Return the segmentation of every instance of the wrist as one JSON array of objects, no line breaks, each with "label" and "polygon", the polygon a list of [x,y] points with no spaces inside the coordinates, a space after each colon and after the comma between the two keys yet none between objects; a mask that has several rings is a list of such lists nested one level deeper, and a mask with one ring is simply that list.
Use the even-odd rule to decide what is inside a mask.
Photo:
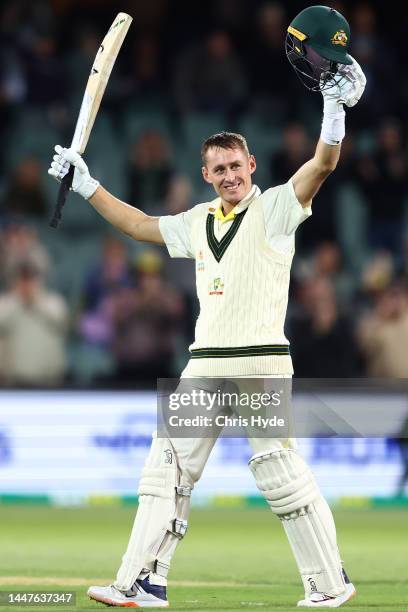
[{"label": "wrist", "polygon": [[334,99],[326,98],[328,99],[324,99],[323,116],[320,138],[327,144],[332,145],[336,145],[341,143],[345,135],[345,112],[342,103]]},{"label": "wrist", "polygon": [[78,192],[84,199],[88,200],[93,196],[100,184],[97,180],[89,176],[82,186],[81,184],[79,188],[78,187]]},{"label": "wrist", "polygon": [[335,98],[329,97],[323,97],[323,115],[336,115],[339,113],[345,113],[343,103],[339,100]]}]

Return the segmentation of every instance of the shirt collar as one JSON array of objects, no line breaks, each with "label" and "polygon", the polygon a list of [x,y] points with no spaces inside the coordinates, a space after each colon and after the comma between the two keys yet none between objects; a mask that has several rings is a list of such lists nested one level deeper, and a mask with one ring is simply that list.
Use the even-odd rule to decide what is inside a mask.
[{"label": "shirt collar", "polygon": [[225,217],[222,208],[222,204],[219,200],[219,204],[215,212],[215,219],[225,222],[234,219],[236,215],[246,210],[252,201],[262,193],[257,185],[253,185],[250,191],[243,200],[241,200]]}]

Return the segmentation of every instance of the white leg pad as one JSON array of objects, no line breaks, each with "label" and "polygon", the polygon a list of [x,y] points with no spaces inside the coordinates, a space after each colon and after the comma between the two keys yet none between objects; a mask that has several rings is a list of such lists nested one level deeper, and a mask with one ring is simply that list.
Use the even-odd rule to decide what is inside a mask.
[{"label": "white leg pad", "polygon": [[180,485],[180,472],[174,450],[171,443],[168,439],[161,439],[154,437],[151,449],[140,479],[139,488],[139,504],[127,550],[122,560],[114,586],[121,591],[129,590],[139,576],[143,577],[149,573],[154,575],[153,583],[166,585],[170,561],[178,543],[186,533],[190,499],[191,487]]},{"label": "white leg pad", "polygon": [[296,560],[302,578],[306,598],[314,592],[321,592],[333,596],[343,593],[346,588],[342,572],[342,566],[337,545],[335,525],[330,508],[322,496],[311,471],[297,451],[292,449],[258,453],[250,459],[249,466],[255,478],[256,483],[272,510],[281,520]]}]

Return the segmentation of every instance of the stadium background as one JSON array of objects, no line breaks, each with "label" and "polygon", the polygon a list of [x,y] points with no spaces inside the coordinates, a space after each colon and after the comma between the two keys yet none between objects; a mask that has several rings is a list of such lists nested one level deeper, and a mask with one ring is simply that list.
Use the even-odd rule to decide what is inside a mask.
[{"label": "stadium background", "polygon": [[[118,9],[130,13],[134,20],[107,88],[85,156],[92,174],[117,196],[151,214],[175,214],[213,196],[201,178],[199,150],[203,138],[222,129],[243,132],[259,164],[254,181],[263,189],[286,180],[311,155],[320,131],[322,97],[304,90],[284,57],[285,27],[298,11],[312,3],[223,0],[193,3],[82,0],[16,1],[0,7],[0,137],[0,502],[5,550],[2,567],[4,576],[47,576],[55,570],[57,575],[94,576],[102,553],[96,538],[110,530],[113,561],[100,564],[99,577],[111,575],[124,545],[133,510],[110,506],[118,501],[134,506],[137,481],[154,419],[154,389],[156,377],[176,376],[187,360],[197,312],[192,261],[169,259],[165,251],[131,241],[114,230],[75,194],[70,195],[59,231],[48,228],[58,186],[46,173],[55,143],[69,144],[89,70],[100,41]],[[298,231],[287,325],[297,377],[315,378],[407,378],[408,366],[407,102],[408,96],[404,19],[382,3],[330,2],[348,18],[352,33],[351,52],[364,68],[369,83],[360,104],[346,113],[346,134],[339,166],[315,199],[313,217]],[[405,515],[406,500],[399,485],[407,457],[406,428],[397,438],[301,441],[329,501],[346,508],[339,521],[347,543],[359,535],[369,542],[390,520],[395,526],[388,542],[376,540],[386,558],[394,548],[392,572],[399,572],[399,525]],[[249,449],[244,442],[220,441],[196,494],[197,536],[203,551],[212,531],[211,512],[239,535],[245,528],[236,513],[240,507],[259,531],[265,523],[254,507],[262,503],[246,470]],[[89,538],[88,521],[95,524],[93,567],[83,573],[68,545],[70,521],[77,521],[77,534]],[[86,514],[55,514],[48,506],[86,503],[99,505],[82,511]],[[64,553],[53,566],[52,537],[54,526],[64,537]],[[49,525],[50,548],[42,547],[43,562],[38,565],[35,552]],[[176,570],[190,577],[186,553],[181,553]],[[378,581],[383,567],[373,564],[368,577]],[[114,540],[115,516],[123,523],[118,542]],[[33,509],[32,503],[47,504],[47,510]],[[357,546],[353,560],[356,568],[361,556]],[[213,570],[223,578],[222,561]],[[286,546],[275,533],[278,550]],[[100,504],[110,504],[106,515]]]}]

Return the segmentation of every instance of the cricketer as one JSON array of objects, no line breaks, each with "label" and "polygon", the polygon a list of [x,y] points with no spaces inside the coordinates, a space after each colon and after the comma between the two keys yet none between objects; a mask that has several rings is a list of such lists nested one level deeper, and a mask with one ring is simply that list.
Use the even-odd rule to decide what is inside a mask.
[{"label": "cricketer", "polygon": [[[295,230],[311,213],[312,200],[325,180],[336,167],[345,130],[345,107],[353,107],[363,94],[366,79],[358,63],[349,55],[350,29],[346,19],[336,10],[322,6],[311,6],[299,13],[289,26],[286,39],[286,54],[297,75],[308,89],[321,92],[323,99],[323,116],[320,136],[313,156],[285,184],[272,187],[263,192],[251,181],[257,163],[242,135],[224,131],[209,137],[202,145],[202,174],[205,181],[213,186],[217,196],[213,201],[199,204],[186,212],[172,216],[152,217],[114,197],[92,178],[82,157],[74,150],[56,146],[49,174],[61,181],[72,164],[75,168],[72,189],[86,199],[109,223],[136,240],[166,245],[171,257],[188,257],[196,260],[196,282],[200,308],[190,359],[182,374],[182,379],[229,377],[291,377],[293,372],[288,342],[284,332],[291,264],[295,248]],[[167,607],[167,575],[176,546],[186,533],[190,498],[194,485],[200,477],[216,439],[208,438],[164,439],[155,436],[140,480],[139,505],[130,539],[115,581],[111,586],[90,586],[88,593],[92,599],[111,605],[127,607]],[[291,438],[249,438],[253,454],[249,464],[257,485],[273,511],[280,519],[293,552],[303,584],[304,596],[298,603],[299,607],[338,608],[355,595],[355,588],[344,571],[338,548],[333,516],[310,471]]]}]

